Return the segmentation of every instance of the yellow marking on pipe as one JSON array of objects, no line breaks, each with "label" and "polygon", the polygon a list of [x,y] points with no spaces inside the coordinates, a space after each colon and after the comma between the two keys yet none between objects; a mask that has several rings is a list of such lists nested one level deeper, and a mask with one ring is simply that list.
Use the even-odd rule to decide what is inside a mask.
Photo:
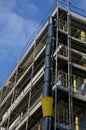
[{"label": "yellow marking on pipe", "polygon": [[48,96],[46,96],[41,99],[42,107],[43,117],[52,116],[53,117],[54,116],[53,103],[53,98]]}]

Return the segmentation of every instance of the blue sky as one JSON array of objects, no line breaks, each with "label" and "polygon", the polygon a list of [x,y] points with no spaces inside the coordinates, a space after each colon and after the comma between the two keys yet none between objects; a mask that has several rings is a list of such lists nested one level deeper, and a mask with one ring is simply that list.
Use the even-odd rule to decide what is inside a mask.
[{"label": "blue sky", "polygon": [[[51,7],[52,3],[56,0],[0,0],[0,81],[5,77],[9,69],[11,68],[19,53],[26,44],[32,34],[35,30],[39,24],[40,22],[46,14],[48,10]],[[86,10],[86,0],[70,0],[72,3],[81,8]]]}]

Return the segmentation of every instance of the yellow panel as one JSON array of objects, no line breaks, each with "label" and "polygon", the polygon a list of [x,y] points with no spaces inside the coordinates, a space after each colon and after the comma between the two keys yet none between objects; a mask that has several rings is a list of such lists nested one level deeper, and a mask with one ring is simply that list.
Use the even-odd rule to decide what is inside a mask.
[{"label": "yellow panel", "polygon": [[79,130],[79,117],[76,116],[75,118],[76,130]]},{"label": "yellow panel", "polygon": [[86,79],[84,79],[84,83],[86,83]]},{"label": "yellow panel", "polygon": [[77,84],[76,79],[76,75],[74,75],[74,92],[78,91],[77,90]]},{"label": "yellow panel", "polygon": [[85,41],[85,32],[83,31],[81,31],[81,40],[84,41]]},{"label": "yellow panel", "polygon": [[54,116],[53,103],[53,98],[48,96],[45,97],[44,96],[41,100],[42,106],[43,117],[50,116],[54,117],[52,116]]}]

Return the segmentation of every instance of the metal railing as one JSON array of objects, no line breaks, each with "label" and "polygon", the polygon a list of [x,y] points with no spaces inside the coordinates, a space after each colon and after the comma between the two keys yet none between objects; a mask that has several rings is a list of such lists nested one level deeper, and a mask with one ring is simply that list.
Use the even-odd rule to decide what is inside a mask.
[{"label": "metal railing", "polygon": [[[67,106],[66,108],[63,106],[58,105],[57,109],[58,107],[57,112],[57,124],[61,126],[61,128],[67,128],[65,129],[70,128],[69,123],[69,122],[68,118],[69,114]],[[73,115],[73,120],[71,126],[72,129],[75,130],[76,125],[77,126],[81,129],[86,129],[86,127],[85,123],[84,123],[86,119],[86,115],[83,114],[84,115],[80,114],[76,114],[74,111],[73,113],[72,117]],[[75,118],[77,117],[78,118],[78,122],[76,124]],[[80,112],[82,113],[82,111]]]},{"label": "metal railing", "polygon": [[[69,10],[80,15],[86,18],[86,10],[85,10],[73,5],[71,2],[67,2],[67,0],[59,0],[59,7],[61,7],[65,9],[71,9]],[[77,0],[77,2],[78,2],[78,1]]]},{"label": "metal railing", "polygon": [[[72,86],[71,86],[71,89],[73,93],[77,93],[83,96],[86,96],[86,83],[84,83],[84,78],[78,75],[76,75],[76,79],[75,79],[74,75],[71,75],[71,79],[72,79]],[[69,87],[68,87],[68,74],[64,72],[60,71],[58,72],[58,81],[57,84],[59,87],[63,87],[64,88],[65,87],[66,89],[69,89]],[[77,83],[74,85],[74,80]],[[76,88],[76,91],[75,91]],[[76,86],[75,85],[76,85]]]},{"label": "metal railing", "polygon": [[[11,130],[18,127],[19,124],[26,118],[27,118],[27,110],[26,113],[23,114],[23,113],[18,116],[15,120],[14,122],[15,122],[12,126],[8,127],[11,128],[8,130]],[[40,101],[41,97],[40,96],[32,106],[30,109],[30,112],[33,110]]]},{"label": "metal railing", "polygon": [[[86,35],[86,32],[80,29],[76,27],[70,25],[71,31],[71,36],[77,39],[82,41],[82,42],[86,42],[86,36],[82,36],[81,37],[81,32],[83,31],[85,34]],[[61,30],[67,32],[67,21],[65,21],[61,19],[59,19],[59,30]],[[83,39],[84,40],[82,40],[82,39]]]}]

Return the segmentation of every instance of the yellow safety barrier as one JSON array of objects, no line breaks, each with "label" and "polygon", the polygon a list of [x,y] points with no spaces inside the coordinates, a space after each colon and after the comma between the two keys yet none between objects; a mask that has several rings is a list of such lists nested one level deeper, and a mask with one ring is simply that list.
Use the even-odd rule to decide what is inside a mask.
[{"label": "yellow safety barrier", "polygon": [[43,117],[52,116],[53,117],[54,116],[53,103],[53,98],[48,96],[45,96],[47,97],[43,97],[41,100],[42,106]]},{"label": "yellow safety barrier", "polygon": [[79,117],[77,115],[75,118],[76,130],[79,130]]},{"label": "yellow safety barrier", "polygon": [[[75,126],[76,130],[79,130],[79,119],[77,115],[75,118]],[[74,92],[78,91],[77,90],[77,86],[76,75],[74,75]]]},{"label": "yellow safety barrier", "polygon": [[74,92],[78,91],[77,90],[77,84],[76,79],[76,75],[74,75]]}]

